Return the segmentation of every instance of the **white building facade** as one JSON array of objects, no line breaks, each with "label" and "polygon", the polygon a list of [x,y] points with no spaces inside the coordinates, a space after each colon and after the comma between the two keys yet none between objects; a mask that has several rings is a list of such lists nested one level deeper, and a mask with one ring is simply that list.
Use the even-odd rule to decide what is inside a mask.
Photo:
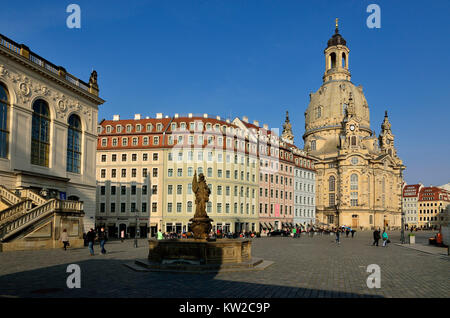
[{"label": "white building facade", "polygon": [[0,184],[13,192],[19,189],[30,189],[48,198],[83,201],[85,214],[84,221],[85,229],[94,225],[96,180],[95,175],[95,158],[97,138],[96,132],[98,112],[98,106],[104,102],[98,95],[97,75],[94,71],[88,84],[67,73],[63,67],[54,65],[25,47],[1,35],[0,36]]}]

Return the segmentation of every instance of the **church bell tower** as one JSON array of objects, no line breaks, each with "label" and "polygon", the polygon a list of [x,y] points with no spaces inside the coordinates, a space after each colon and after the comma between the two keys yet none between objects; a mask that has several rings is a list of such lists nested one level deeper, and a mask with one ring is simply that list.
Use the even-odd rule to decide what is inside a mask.
[{"label": "church bell tower", "polygon": [[349,50],[346,44],[346,40],[339,34],[338,25],[338,19],[336,18],[335,34],[329,39],[327,47],[324,52],[325,56],[325,73],[323,77],[323,83],[333,80],[346,80],[350,81],[351,77],[348,65],[349,57]]}]

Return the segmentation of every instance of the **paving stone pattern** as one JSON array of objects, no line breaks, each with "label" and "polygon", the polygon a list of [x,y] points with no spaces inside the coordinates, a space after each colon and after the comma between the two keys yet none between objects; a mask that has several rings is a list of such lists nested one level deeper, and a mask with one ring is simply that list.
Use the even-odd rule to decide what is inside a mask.
[{"label": "paving stone pattern", "polygon": [[[82,249],[8,252],[0,253],[0,297],[120,297],[203,298],[210,297],[243,298],[340,297],[349,298],[374,297],[450,297],[450,260],[449,256],[435,255],[391,244],[386,248],[372,246],[372,233],[367,231],[356,232],[355,238],[342,236],[340,246],[336,244],[333,236],[321,236],[294,238],[275,237],[271,238],[266,237],[253,239],[253,255],[276,262],[264,271],[199,274],[136,272],[123,265],[138,258],[146,258],[148,251],[145,240],[139,240],[139,248],[133,248],[133,240],[119,241],[111,241],[106,244],[107,255],[99,255],[99,246],[95,246],[96,256],[90,256],[87,247]],[[78,264],[81,268],[81,289],[67,289],[66,280],[69,275],[66,271],[68,264]],[[381,288],[368,289],[366,282],[369,275],[366,271],[369,264],[378,264],[381,269]],[[418,232],[415,239],[419,243],[426,243],[427,239],[435,234],[434,232]],[[400,232],[391,232],[390,237],[393,243],[399,243]]]}]

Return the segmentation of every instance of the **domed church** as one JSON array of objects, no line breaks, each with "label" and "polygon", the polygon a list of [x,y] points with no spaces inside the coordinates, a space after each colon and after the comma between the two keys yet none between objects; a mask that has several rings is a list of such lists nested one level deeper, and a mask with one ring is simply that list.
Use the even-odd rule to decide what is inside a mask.
[{"label": "domed church", "polygon": [[369,229],[386,227],[392,229],[401,227],[401,198],[402,172],[405,168],[395,149],[394,137],[386,110],[379,137],[371,130],[369,106],[363,92],[362,86],[355,86],[351,81],[349,66],[349,49],[346,41],[339,33],[337,19],[335,34],[331,37],[325,50],[325,70],[322,86],[314,93],[310,93],[310,102],[305,114],[305,132],[303,136],[306,151],[318,160],[315,165],[317,171],[316,196],[317,219],[318,223]]}]

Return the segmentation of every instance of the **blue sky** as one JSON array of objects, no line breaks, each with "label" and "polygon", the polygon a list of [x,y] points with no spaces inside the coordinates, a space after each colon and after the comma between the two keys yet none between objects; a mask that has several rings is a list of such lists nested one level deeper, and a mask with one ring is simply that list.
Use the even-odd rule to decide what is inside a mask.
[{"label": "blue sky", "polygon": [[[297,145],[303,147],[304,113],[309,101],[309,94],[321,87],[324,68],[323,50],[334,31],[334,18],[340,18],[340,32],[344,37],[350,50],[349,64],[353,83],[363,86],[370,109],[372,129],[379,133],[384,111],[388,109],[399,155],[407,167],[405,178],[407,182],[439,185],[450,182],[450,86],[449,73],[450,57],[449,24],[450,0],[418,1],[366,1],[212,0],[104,1],[16,1],[3,2],[0,33],[28,46],[34,51],[87,82],[92,69],[97,69],[101,95],[107,102],[100,107],[99,118],[111,119],[113,114],[120,114],[122,118],[132,118],[136,112],[150,117],[159,112],[170,115],[177,113],[208,113],[224,117],[245,116],[273,127],[282,127],[285,110],[289,110]],[[66,8],[71,2],[81,6],[81,29],[67,29],[66,24]],[[381,9],[381,29],[370,29],[366,27],[367,5],[377,3]]]}]

